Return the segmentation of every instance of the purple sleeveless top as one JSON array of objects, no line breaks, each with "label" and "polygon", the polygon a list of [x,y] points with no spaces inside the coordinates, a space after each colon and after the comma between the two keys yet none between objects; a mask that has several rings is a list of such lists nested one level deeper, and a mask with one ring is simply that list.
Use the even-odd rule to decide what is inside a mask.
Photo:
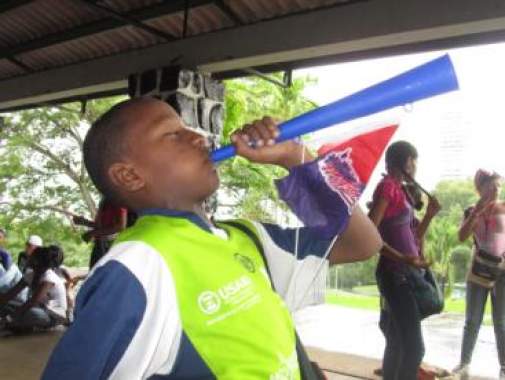
[{"label": "purple sleeveless top", "polygon": [[[386,209],[385,216],[378,228],[383,240],[398,251],[404,255],[419,256],[419,247],[415,235],[415,220],[413,210],[401,188],[401,184],[390,176],[386,176],[378,185],[374,193],[374,201],[378,198],[382,198],[389,202]],[[404,266],[404,264],[381,255],[379,262],[379,266],[395,271],[401,270]]]}]

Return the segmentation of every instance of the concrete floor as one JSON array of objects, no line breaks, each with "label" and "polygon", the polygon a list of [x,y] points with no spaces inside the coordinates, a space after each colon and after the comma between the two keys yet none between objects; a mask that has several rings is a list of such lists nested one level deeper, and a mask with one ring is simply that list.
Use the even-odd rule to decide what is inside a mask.
[{"label": "concrete floor", "polygon": [[[304,344],[310,347],[317,347],[321,350],[332,353],[345,353],[367,358],[373,358],[379,362],[382,357],[384,349],[384,339],[378,327],[379,312],[340,307],[333,305],[321,305],[307,308],[297,313],[295,317],[298,332]],[[459,361],[463,323],[463,316],[444,314],[429,318],[423,322],[423,332],[426,350],[424,362],[450,371]],[[474,353],[470,372],[473,379],[492,380],[496,379],[499,367],[496,352],[494,334],[492,326],[482,326]],[[341,364],[337,366],[342,369]]]},{"label": "concrete floor", "polygon": [[[57,331],[55,332],[49,332],[26,336],[20,336],[0,338],[0,379],[19,380],[32,380],[39,379],[51,350],[56,344],[63,333]],[[311,357],[319,362],[322,368],[330,370],[326,372],[328,380],[340,380],[373,379],[373,377],[367,377],[378,364],[378,360],[361,358],[354,355],[339,354],[327,352],[313,348],[309,348],[308,350]]]},{"label": "concrete floor", "polygon": [[33,335],[9,337],[0,338],[0,379],[11,380],[26,380],[39,379],[49,355],[53,348],[60,338],[62,333],[57,331],[52,332],[38,333]]},{"label": "concrete floor", "polygon": [[[359,313],[352,309],[330,308],[326,307],[305,315],[300,315],[297,321],[298,330],[304,342],[309,346],[307,350],[311,358],[319,363],[320,367],[326,371],[328,380],[379,379],[373,376],[373,370],[380,366],[380,355],[374,357],[374,352],[381,353],[382,349],[373,336],[373,332],[377,330],[375,318],[370,319],[367,313]],[[0,379],[17,380],[31,380],[39,379],[48,357],[51,351],[61,336],[61,330],[26,336],[5,337],[0,339]],[[436,329],[427,332],[428,338],[431,334],[441,336],[441,331]],[[427,346],[432,349],[437,344],[433,339],[428,339]],[[447,347],[441,346],[443,350],[447,356]],[[490,379],[490,377],[471,378],[474,379]],[[486,349],[485,353],[489,355],[490,350]],[[362,322],[360,316],[366,317]],[[347,326],[343,330],[340,326]],[[443,331],[448,330],[445,325]],[[455,340],[450,340],[453,345]]]}]

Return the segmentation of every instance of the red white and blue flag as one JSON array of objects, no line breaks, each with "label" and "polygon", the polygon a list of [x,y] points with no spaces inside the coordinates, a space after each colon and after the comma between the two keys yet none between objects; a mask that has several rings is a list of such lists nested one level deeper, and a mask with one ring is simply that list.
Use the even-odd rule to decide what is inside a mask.
[{"label": "red white and blue flag", "polygon": [[314,228],[320,233],[321,237],[328,237],[338,235],[344,230],[354,207],[357,203],[385,149],[399,125],[388,125],[372,130],[368,130],[347,138],[342,138],[338,141],[324,144],[318,150],[318,159],[313,162],[301,166],[296,170],[292,171],[290,176],[284,180],[278,181],[277,185],[282,199],[289,205],[291,209],[306,226]]}]

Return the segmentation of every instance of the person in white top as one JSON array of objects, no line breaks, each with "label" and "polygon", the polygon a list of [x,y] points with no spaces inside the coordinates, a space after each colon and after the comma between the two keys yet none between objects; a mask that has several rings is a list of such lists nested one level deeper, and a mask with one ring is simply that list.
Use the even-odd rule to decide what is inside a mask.
[{"label": "person in white top", "polygon": [[[8,292],[0,296],[0,310],[5,309],[9,310],[6,319],[6,327],[14,331],[27,331],[37,328],[42,329],[51,327],[65,322],[66,318],[67,302],[65,284],[63,279],[55,273],[60,261],[61,249],[55,246],[37,248],[33,253],[30,259],[30,265],[33,270],[28,270],[18,284]],[[11,301],[26,287],[31,288],[31,295],[27,301],[21,304]]]}]

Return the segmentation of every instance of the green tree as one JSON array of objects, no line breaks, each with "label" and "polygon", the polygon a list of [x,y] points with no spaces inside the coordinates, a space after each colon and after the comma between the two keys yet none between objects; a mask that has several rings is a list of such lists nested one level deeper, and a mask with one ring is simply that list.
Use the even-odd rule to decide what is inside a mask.
[{"label": "green tree", "polygon": [[[233,132],[247,123],[267,115],[271,116],[279,120],[286,120],[312,109],[317,105],[303,97],[304,88],[316,82],[308,77],[300,77],[293,80],[292,86],[284,88],[259,78],[251,77],[226,82],[226,97],[225,102],[226,112],[222,142],[227,145]],[[238,157],[221,163],[219,168],[222,186],[223,195],[220,199],[228,199],[220,205],[226,208],[230,215],[244,217],[257,220],[272,221],[276,219],[275,213],[279,208],[285,209],[284,205],[279,201],[274,184],[274,180],[285,175],[285,171],[280,167],[253,164],[242,158]],[[273,76],[280,80],[280,73]]]},{"label": "green tree", "polygon": [[33,109],[9,115],[4,119],[4,126],[0,132],[2,159],[0,163],[0,190],[2,195],[0,223],[9,230],[9,249],[14,252],[20,251],[28,235],[34,233],[41,235],[46,242],[56,242],[62,245],[66,252],[68,264],[82,265],[86,264],[88,247],[80,241],[80,233],[69,221],[70,214],[80,214],[92,219],[96,211],[97,194],[87,174],[82,161],[82,151],[83,137],[90,125],[96,118],[121,98],[110,98],[88,102],[84,109],[77,103]]},{"label": "green tree", "polygon": [[441,218],[447,217],[454,223],[459,225],[462,219],[464,210],[476,202],[478,198],[478,196],[474,188],[473,183],[469,178],[464,180],[445,180],[438,183],[435,190],[435,194],[442,206],[442,209],[438,217]]},{"label": "green tree", "polygon": [[454,281],[452,266],[452,257],[455,247],[459,245],[459,241],[457,236],[458,228],[447,216],[434,219],[427,233],[424,246],[424,253],[426,258],[433,263],[432,269],[440,283],[444,287],[446,296],[450,296],[452,292]]},{"label": "green tree", "polygon": [[435,219],[427,234],[426,241],[427,253],[429,258],[434,261],[434,269],[439,279],[446,284],[446,295],[450,295],[453,288],[454,282],[464,282],[472,254],[472,239],[468,239],[464,242],[459,242],[458,235],[458,231],[464,216],[464,210],[477,202],[478,196],[471,179],[462,179],[460,180],[445,180],[438,183],[435,190],[435,194],[442,206],[442,209]]},{"label": "green tree", "polygon": [[454,282],[458,283],[465,282],[467,273],[469,267],[473,252],[471,248],[465,245],[459,245],[454,248],[452,254],[451,261],[453,270]]},{"label": "green tree", "polygon": [[366,261],[345,264],[332,267],[329,273],[330,285],[339,289],[353,290],[354,287],[368,285],[374,285],[376,282],[375,273],[378,259],[378,255]]}]

